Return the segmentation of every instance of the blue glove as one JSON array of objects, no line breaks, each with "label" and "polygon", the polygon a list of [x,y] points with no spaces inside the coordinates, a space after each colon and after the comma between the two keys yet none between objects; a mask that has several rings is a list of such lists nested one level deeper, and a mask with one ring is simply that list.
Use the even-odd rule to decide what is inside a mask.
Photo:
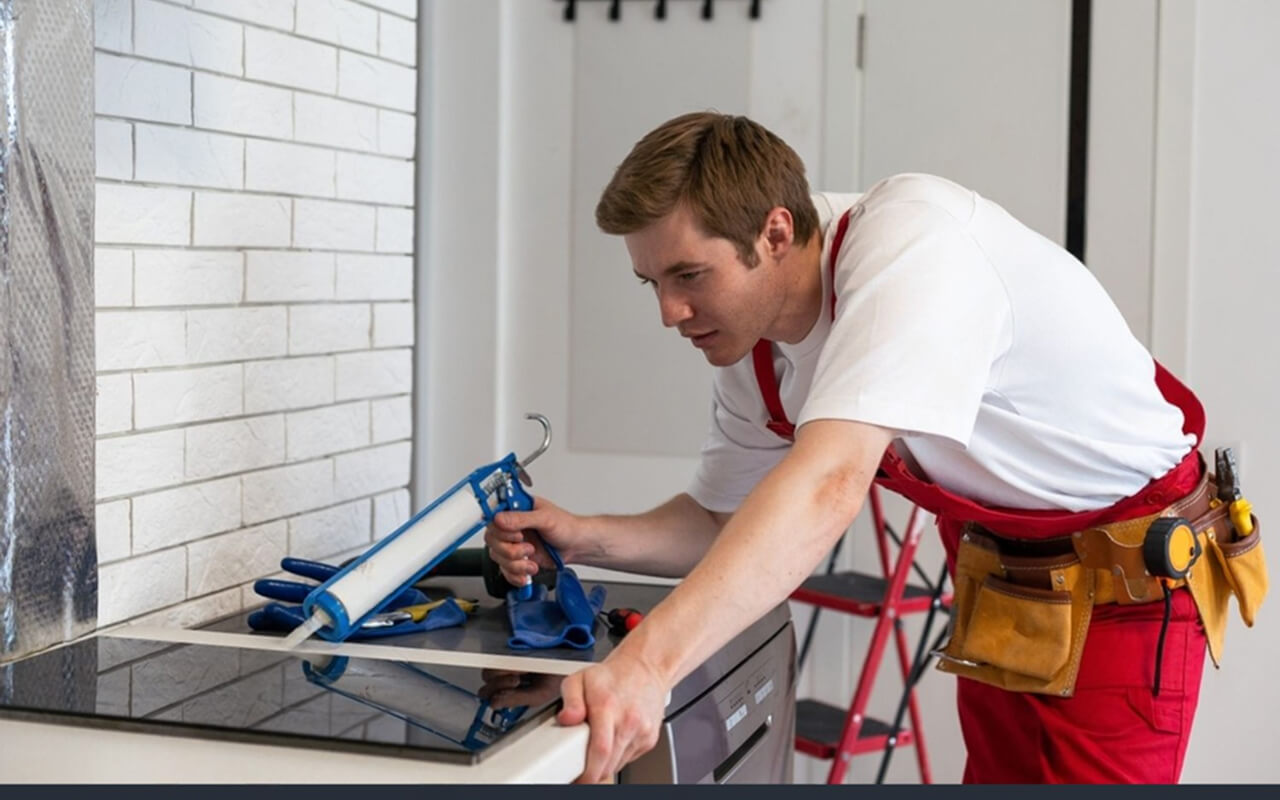
[{"label": "blue glove", "polygon": [[[463,625],[468,613],[451,598],[445,599],[416,622],[408,612],[398,612],[397,609],[428,604],[429,598],[419,590],[410,587],[397,594],[379,614],[374,615],[350,638],[354,640],[394,636]],[[289,605],[273,602],[248,615],[248,623],[254,631],[291,631],[306,620],[301,605]],[[255,581],[254,590],[261,596],[300,604],[317,584],[271,579]],[[280,565],[286,571],[323,582],[337,572],[339,568],[326,564],[294,558],[284,558]]]},{"label": "blue glove", "polygon": [[515,650],[544,649],[563,645],[578,649],[589,649],[595,645],[594,628],[596,616],[604,605],[606,589],[598,584],[587,595],[573,569],[566,568],[555,549],[548,545],[547,549],[558,568],[554,600],[548,600],[547,587],[534,583],[531,597],[522,600],[521,595],[528,592],[528,587],[510,590],[506,599],[512,635],[508,641],[508,646]]}]

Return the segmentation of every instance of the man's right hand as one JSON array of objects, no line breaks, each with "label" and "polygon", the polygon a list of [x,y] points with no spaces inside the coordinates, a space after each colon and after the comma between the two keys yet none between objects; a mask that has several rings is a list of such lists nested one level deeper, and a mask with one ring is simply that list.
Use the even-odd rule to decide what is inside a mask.
[{"label": "man's right hand", "polygon": [[582,548],[581,518],[560,508],[544,498],[535,497],[534,508],[528,512],[508,511],[497,513],[485,533],[485,541],[491,556],[508,582],[515,586],[522,586],[542,569],[555,569],[554,563],[544,547],[544,541],[556,547],[565,563],[576,562]]}]

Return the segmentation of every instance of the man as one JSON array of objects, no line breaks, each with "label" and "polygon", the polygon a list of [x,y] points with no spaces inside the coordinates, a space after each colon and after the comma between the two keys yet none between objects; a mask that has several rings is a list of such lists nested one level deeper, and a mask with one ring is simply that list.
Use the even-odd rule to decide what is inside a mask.
[{"label": "man", "polygon": [[[1198,693],[1206,637],[1190,594],[1176,575],[1162,584],[1129,562],[1155,513],[1204,518],[1210,508],[1196,447],[1204,418],[1195,397],[1155,364],[1091,274],[1074,258],[979,195],[940,178],[912,174],[886,179],[860,195],[810,194],[801,162],[788,145],[748,118],[697,112],[668,121],[642,139],[618,168],[596,207],[600,229],[624,238],[637,278],[655,292],[663,325],[674,328],[716,366],[712,426],[690,489],[644,515],[579,517],[539,497],[532,512],[500,514],[485,539],[509,580],[520,585],[551,564],[539,542],[552,542],[569,562],[685,578],[604,661],[565,680],[562,724],[591,724],[584,781],[602,781],[655,744],[667,693],[680,678],[800,585],[859,512],[873,478],[934,512],[956,575],[955,627],[945,666],[959,675],[958,702],[968,753],[966,781],[1177,781]],[[1073,534],[1097,529],[1099,535],[1073,547]]]}]

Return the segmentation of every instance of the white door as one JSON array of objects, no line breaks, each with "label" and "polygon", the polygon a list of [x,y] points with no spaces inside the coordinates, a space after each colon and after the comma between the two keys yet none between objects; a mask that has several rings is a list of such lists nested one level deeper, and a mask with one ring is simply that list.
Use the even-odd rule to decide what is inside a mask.
[{"label": "white door", "polygon": [[930,172],[955,180],[1002,204],[1009,212],[1059,244],[1065,238],[1071,17],[1071,0],[866,0],[861,181],[864,187],[883,177],[900,172]]}]

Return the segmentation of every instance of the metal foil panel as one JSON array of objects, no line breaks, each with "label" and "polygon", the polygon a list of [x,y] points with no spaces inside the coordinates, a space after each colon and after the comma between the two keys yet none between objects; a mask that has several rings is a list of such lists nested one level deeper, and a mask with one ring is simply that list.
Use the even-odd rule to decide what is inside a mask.
[{"label": "metal foil panel", "polygon": [[0,661],[11,660],[89,632],[97,625],[97,560],[94,531],[94,422],[95,382],[93,352],[93,81],[92,0],[0,0]]}]

